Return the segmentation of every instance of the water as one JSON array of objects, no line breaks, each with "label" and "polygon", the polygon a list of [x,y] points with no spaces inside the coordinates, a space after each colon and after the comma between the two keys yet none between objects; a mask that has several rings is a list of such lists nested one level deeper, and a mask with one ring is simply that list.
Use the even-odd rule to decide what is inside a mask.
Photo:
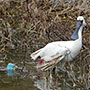
[{"label": "water", "polygon": [[26,73],[28,72],[19,72],[21,71],[16,72],[13,76],[8,76],[7,72],[5,71],[1,72],[0,73],[0,90],[38,90],[37,87],[34,87],[34,83],[33,76],[31,79],[31,72]]},{"label": "water", "polygon": [[[16,53],[15,51],[11,50],[8,55],[7,59],[0,63],[0,67],[1,67],[0,69],[6,67],[8,63],[11,63],[9,62],[16,64],[19,68],[20,66],[21,70],[16,71],[14,75],[12,76],[8,76],[7,71],[3,70],[0,71],[0,90],[87,90],[88,87],[89,89],[90,84],[90,80],[88,80],[90,76],[89,67],[88,68],[89,57],[87,58],[88,60],[84,61],[80,62],[82,61],[77,61],[77,60],[71,63],[72,69],[72,71],[70,70],[68,65],[65,66],[65,71],[59,71],[58,69],[57,74],[50,74],[50,71],[46,72],[42,72],[38,70],[35,68],[36,64],[36,62],[31,62],[33,61],[29,58],[27,61],[25,57],[24,59],[25,59],[25,62],[23,62],[24,60],[21,59],[23,59],[23,55],[26,55],[23,53],[21,54],[20,52]],[[84,62],[85,64],[85,65],[83,64]]]}]

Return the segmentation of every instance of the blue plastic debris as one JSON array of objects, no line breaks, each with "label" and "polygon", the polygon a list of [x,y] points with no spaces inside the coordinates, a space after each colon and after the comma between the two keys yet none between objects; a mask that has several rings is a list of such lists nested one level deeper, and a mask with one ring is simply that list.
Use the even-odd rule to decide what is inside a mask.
[{"label": "blue plastic debris", "polygon": [[18,67],[15,65],[11,63],[9,63],[6,68],[6,69],[8,72],[8,76],[10,76],[14,75],[15,71]]}]

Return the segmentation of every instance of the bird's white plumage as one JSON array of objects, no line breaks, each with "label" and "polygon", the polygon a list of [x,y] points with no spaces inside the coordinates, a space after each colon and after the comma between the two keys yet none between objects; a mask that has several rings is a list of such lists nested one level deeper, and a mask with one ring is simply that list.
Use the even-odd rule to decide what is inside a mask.
[{"label": "bird's white plumage", "polygon": [[78,15],[77,20],[84,20],[84,17],[80,16],[79,17]]},{"label": "bird's white plumage", "polygon": [[[46,61],[50,61],[54,59],[59,57],[60,56],[64,56],[68,49],[65,47],[60,45],[60,42],[54,42],[52,43],[47,44],[43,49],[42,49],[40,53],[41,59],[45,60]],[[48,54],[48,58],[47,56]]]},{"label": "bird's white plumage", "polygon": [[[77,45],[73,44],[76,42],[72,41],[56,41],[58,42],[53,42],[48,44],[43,48],[38,51],[37,51],[30,55],[33,55],[31,56],[34,60],[38,58],[40,56],[42,60],[49,61],[50,61],[59,57],[64,56],[64,60],[65,59],[68,57],[69,57],[68,60],[69,61],[73,59],[79,52],[81,48],[81,45]],[[74,47],[75,49],[76,50],[73,49]]]},{"label": "bird's white plumage", "polygon": [[[82,25],[78,33],[79,37],[77,40],[71,41],[58,41],[47,44],[45,47],[31,54],[32,59],[36,60],[38,57],[41,57],[41,60],[44,60],[45,62],[52,61],[56,59],[59,59],[59,61],[62,60],[66,61],[70,61],[73,60],[74,57],[79,53],[82,46],[82,29],[83,27]],[[79,20],[83,20],[84,23],[83,24],[84,26],[85,22],[85,21],[83,17],[81,16],[80,16],[76,19]]]}]

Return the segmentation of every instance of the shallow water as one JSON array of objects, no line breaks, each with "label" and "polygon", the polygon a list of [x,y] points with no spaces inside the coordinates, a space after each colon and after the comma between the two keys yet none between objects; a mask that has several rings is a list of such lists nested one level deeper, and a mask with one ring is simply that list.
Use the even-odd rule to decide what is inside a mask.
[{"label": "shallow water", "polygon": [[[81,63],[81,62],[76,61],[76,62],[72,62],[71,64],[72,68],[72,71],[69,70],[69,66],[67,64],[64,69],[66,70],[64,71],[59,71],[58,69],[57,73],[59,74],[54,74],[54,73],[49,74],[50,72],[51,71],[46,72],[42,72],[36,69],[35,66],[37,64],[30,59],[23,62],[22,58],[24,54],[24,53],[21,54],[20,52],[16,53],[12,51],[10,51],[10,53],[8,55],[8,59],[7,59],[1,63],[0,62],[0,67],[6,67],[9,62],[10,64],[10,62],[15,64],[19,67],[24,69],[16,71],[14,75],[12,76],[8,76],[6,71],[0,71],[0,90],[87,90],[87,88],[90,88],[89,86],[90,84],[90,80],[87,79],[90,77],[90,76],[88,64],[87,63],[84,67],[83,63],[85,63],[85,61]],[[89,58],[87,58],[86,62],[90,61],[89,60]],[[77,62],[78,63],[80,64],[74,64]],[[77,65],[81,64],[80,65],[80,66]],[[87,69],[87,73],[86,71]]]}]

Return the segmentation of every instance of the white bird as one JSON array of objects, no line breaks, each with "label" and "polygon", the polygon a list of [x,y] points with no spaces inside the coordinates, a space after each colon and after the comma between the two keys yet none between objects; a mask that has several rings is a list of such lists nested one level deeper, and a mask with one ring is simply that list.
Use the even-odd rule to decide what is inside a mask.
[{"label": "white bird", "polygon": [[42,48],[31,54],[32,59],[35,60],[40,59],[41,61],[37,64],[37,68],[40,68],[42,70],[47,70],[51,68],[51,67],[56,65],[58,63],[63,60],[63,61],[67,62],[65,61],[71,61],[79,54],[80,50],[82,47],[82,30],[85,25],[86,27],[86,23],[83,16],[78,16],[77,19],[77,24],[76,29],[74,33],[71,37],[71,38],[75,40],[67,41],[58,41],[49,43],[43,48]]}]

